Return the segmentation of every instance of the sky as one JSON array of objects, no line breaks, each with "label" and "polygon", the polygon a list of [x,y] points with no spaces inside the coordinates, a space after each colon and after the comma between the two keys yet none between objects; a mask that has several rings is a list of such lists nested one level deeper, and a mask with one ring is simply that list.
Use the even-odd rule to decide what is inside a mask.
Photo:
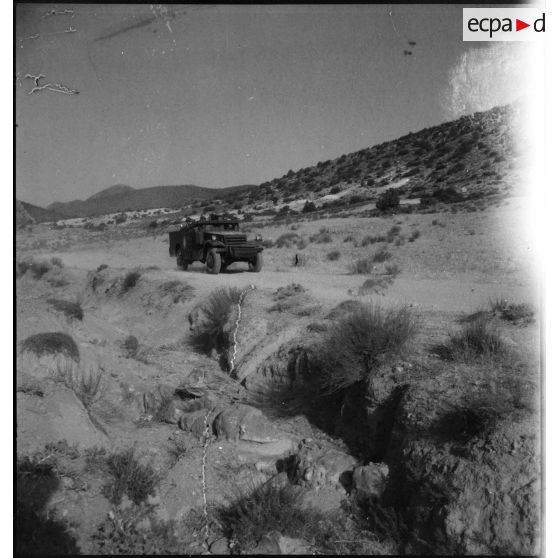
[{"label": "sky", "polygon": [[[160,185],[189,184],[215,188],[264,182],[302,168],[470,113],[503,104],[528,93],[527,81],[519,80],[528,43],[466,43],[462,41],[462,5],[313,5],[269,6],[37,4],[16,6],[15,45],[16,197],[42,207],[56,201],[82,200],[113,184],[125,184],[138,188]],[[31,90],[51,83],[51,89]]]}]

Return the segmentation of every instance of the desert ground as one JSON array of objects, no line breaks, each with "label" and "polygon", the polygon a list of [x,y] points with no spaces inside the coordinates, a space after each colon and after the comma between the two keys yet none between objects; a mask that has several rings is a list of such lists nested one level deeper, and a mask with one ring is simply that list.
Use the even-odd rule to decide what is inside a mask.
[{"label": "desert ground", "polygon": [[[36,224],[17,231],[17,403],[18,523],[36,526],[23,551],[48,541],[53,553],[309,553],[348,553],[537,554],[540,550],[540,296],[532,243],[525,230],[526,199],[517,196],[475,212],[432,211],[371,217],[259,220],[245,224],[250,238],[261,233],[265,247],[263,271],[250,274],[245,263],[235,263],[224,273],[209,275],[201,262],[183,272],[168,253],[168,226],[148,227],[154,216],[111,226],[101,231]],[[378,348],[364,375],[359,373],[361,354],[350,354],[352,339],[336,353],[336,328],[360,327],[357,318],[377,311],[388,319],[391,311],[412,325],[396,348]],[[464,333],[471,324],[480,324],[480,344],[469,340]],[[323,382],[326,368],[337,382]]]}]

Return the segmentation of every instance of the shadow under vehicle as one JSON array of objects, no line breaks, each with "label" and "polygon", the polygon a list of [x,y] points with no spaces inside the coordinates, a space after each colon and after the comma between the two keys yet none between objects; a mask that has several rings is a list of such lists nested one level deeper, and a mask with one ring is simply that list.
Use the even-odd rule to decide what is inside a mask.
[{"label": "shadow under vehicle", "polygon": [[169,232],[169,255],[176,257],[177,265],[185,271],[193,261],[200,261],[206,264],[207,273],[217,274],[221,271],[225,271],[229,265],[235,262],[247,262],[250,271],[259,273],[263,264],[263,247],[259,235],[252,241],[248,241],[246,234],[240,231],[238,220],[212,214],[207,221],[202,218],[198,221],[188,220],[179,230]]}]

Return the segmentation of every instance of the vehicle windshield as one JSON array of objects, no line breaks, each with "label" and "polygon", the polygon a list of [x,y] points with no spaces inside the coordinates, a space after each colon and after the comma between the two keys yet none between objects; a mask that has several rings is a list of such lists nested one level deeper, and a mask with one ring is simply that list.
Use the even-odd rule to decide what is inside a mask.
[{"label": "vehicle windshield", "polygon": [[238,223],[211,223],[208,227],[209,230],[228,231],[238,231],[239,227]]}]

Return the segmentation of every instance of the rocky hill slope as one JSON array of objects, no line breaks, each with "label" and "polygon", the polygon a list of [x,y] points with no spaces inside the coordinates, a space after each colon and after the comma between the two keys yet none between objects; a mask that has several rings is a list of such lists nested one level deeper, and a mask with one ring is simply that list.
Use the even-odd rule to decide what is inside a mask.
[{"label": "rocky hill slope", "polygon": [[291,211],[299,200],[311,200],[317,208],[332,208],[351,205],[365,201],[375,201],[380,193],[389,188],[396,188],[401,199],[421,199],[424,206],[438,202],[451,203],[477,199],[495,194],[509,193],[521,179],[521,170],[526,154],[526,142],[521,137],[519,124],[524,110],[520,102],[473,114],[355,152],[296,171],[291,170],[283,176],[261,184],[233,201],[238,205],[262,204],[278,207],[288,203]]},{"label": "rocky hill slope", "polygon": [[83,201],[55,202],[46,209],[57,214],[34,212],[36,222],[57,218],[85,217],[123,211],[159,208],[179,208],[197,201],[202,205],[209,200],[219,199],[226,203],[222,209],[259,210],[282,214],[302,210],[307,201],[312,203],[304,211],[327,209],[335,211],[355,205],[376,201],[381,193],[391,188],[396,189],[401,201],[410,200],[423,206],[458,203],[511,193],[522,181],[522,170],[527,153],[526,141],[521,136],[519,124],[524,108],[519,102],[470,115],[407,135],[296,171],[290,170],[283,176],[258,185],[246,185],[215,189],[198,187],[193,185],[160,186],[138,189],[122,184],[109,187]]}]

